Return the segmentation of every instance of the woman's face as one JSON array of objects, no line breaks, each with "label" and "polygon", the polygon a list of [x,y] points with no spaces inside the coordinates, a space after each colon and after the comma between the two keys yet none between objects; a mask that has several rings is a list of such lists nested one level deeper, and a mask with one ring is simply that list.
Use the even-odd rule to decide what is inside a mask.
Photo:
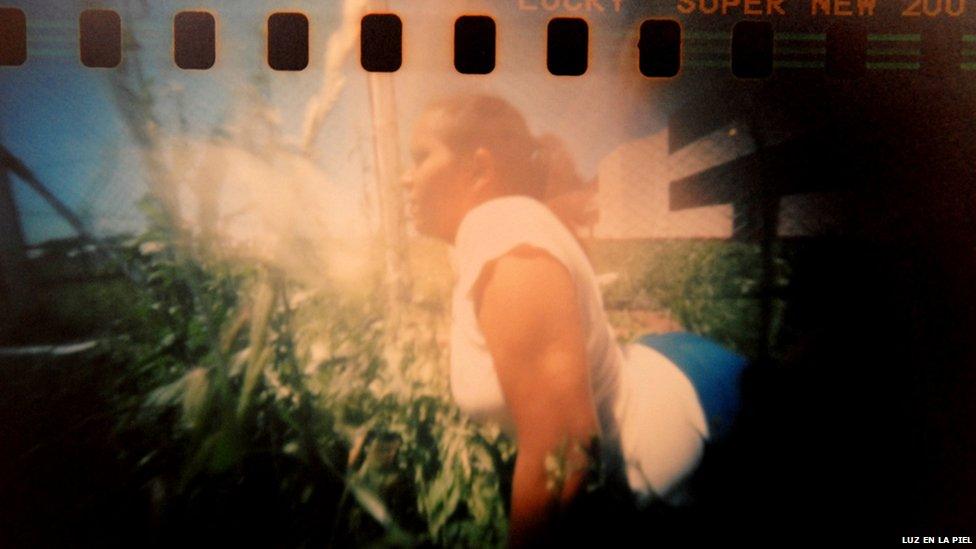
[{"label": "woman's face", "polygon": [[460,222],[470,203],[472,182],[471,161],[454,153],[442,140],[440,128],[444,122],[443,116],[435,112],[423,115],[416,125],[411,142],[411,154],[414,166],[402,177],[408,193],[410,213],[419,232],[426,235],[452,242]]}]

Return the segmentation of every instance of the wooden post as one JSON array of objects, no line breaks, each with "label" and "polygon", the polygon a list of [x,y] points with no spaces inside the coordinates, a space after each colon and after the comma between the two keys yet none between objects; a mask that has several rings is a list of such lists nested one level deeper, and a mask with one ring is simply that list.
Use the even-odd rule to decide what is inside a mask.
[{"label": "wooden post", "polygon": [[[385,261],[387,292],[391,326],[398,326],[401,304],[408,298],[409,286],[405,224],[402,195],[400,184],[399,139],[393,75],[373,72],[368,75],[368,85],[372,116],[375,161]],[[374,8],[386,9],[386,2],[375,2]]]}]

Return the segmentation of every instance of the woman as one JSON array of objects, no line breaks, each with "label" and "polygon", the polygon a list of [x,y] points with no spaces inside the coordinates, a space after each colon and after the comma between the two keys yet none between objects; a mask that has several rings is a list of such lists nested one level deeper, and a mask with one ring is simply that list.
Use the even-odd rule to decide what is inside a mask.
[{"label": "woman", "polygon": [[[592,221],[592,215],[581,206],[594,187],[582,184],[557,139],[532,137],[522,116],[507,102],[489,95],[458,96],[432,105],[417,122],[411,145],[414,166],[403,178],[410,195],[411,214],[419,232],[453,244],[458,273],[452,299],[451,390],[461,409],[477,420],[494,420],[515,437],[518,449],[512,485],[509,538],[514,546],[548,541],[598,473],[610,486],[625,486],[643,501],[654,495],[673,498],[674,489],[698,464],[710,429],[694,377],[675,366],[675,360],[696,359],[705,373],[716,360],[727,362],[726,378],[711,376],[718,385],[728,384],[743,366],[718,346],[685,333],[647,342],[671,349],[671,358],[647,345],[632,345],[621,351],[607,322],[594,271],[569,226]],[[718,412],[734,411],[735,401],[718,399]]]}]

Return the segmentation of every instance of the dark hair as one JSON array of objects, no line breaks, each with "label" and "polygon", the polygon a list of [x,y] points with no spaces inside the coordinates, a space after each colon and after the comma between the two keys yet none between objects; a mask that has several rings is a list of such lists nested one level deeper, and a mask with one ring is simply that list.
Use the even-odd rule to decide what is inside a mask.
[{"label": "dark hair", "polygon": [[[427,111],[445,114],[445,122],[441,128],[443,141],[452,151],[461,154],[470,153],[481,147],[488,149],[499,161],[497,165],[503,179],[511,185],[510,193],[530,196],[548,204],[567,226],[574,230],[584,224],[592,224],[591,216],[578,211],[567,211],[567,203],[582,203],[586,200],[565,201],[568,194],[582,193],[591,198],[595,191],[595,181],[585,182],[577,172],[572,158],[561,139],[553,135],[533,136],[522,114],[505,99],[486,94],[466,94],[452,97],[433,103]],[[563,207],[552,207],[561,203]]]}]

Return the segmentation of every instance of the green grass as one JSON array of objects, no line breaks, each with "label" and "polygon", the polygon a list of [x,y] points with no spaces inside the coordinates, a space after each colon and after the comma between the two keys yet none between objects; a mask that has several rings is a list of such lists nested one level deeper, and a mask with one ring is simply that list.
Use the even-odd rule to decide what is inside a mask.
[{"label": "green grass", "polygon": [[921,42],[921,34],[869,34],[866,39],[870,42]]},{"label": "green grass", "polygon": [[866,67],[870,70],[919,70],[922,65],[918,62],[869,62],[866,63]]},{"label": "green grass", "polygon": [[[711,337],[746,354],[755,355],[760,351],[760,301],[758,293],[761,279],[761,265],[758,245],[712,240],[643,240],[590,242],[589,248],[596,272],[616,272],[619,276],[618,281],[604,291],[607,307],[616,310],[645,310],[666,313],[688,330]],[[778,283],[785,284],[785,264],[778,262]],[[626,330],[633,333],[633,326]]]},{"label": "green grass", "polygon": [[783,32],[774,34],[774,40],[779,41],[806,41],[819,42],[826,41],[826,34],[820,33],[799,33]]}]

